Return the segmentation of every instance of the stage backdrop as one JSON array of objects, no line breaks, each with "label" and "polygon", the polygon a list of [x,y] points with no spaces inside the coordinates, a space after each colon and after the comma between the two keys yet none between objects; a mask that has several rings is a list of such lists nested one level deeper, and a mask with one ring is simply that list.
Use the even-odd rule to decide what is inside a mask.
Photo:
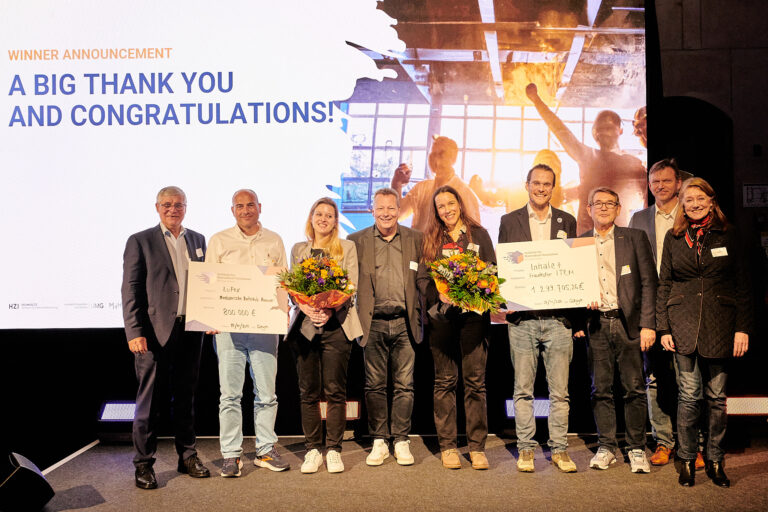
[{"label": "stage backdrop", "polygon": [[[536,2],[512,0],[430,0],[416,4],[405,0],[285,0],[281,2],[171,0],[161,1],[29,0],[24,2],[0,1],[0,152],[2,203],[0,226],[6,245],[0,256],[0,328],[121,327],[120,281],[123,245],[130,234],[156,224],[155,194],[163,185],[178,185],[187,192],[188,210],[185,225],[209,236],[235,223],[229,210],[233,190],[252,187],[260,195],[263,225],[282,234],[287,247],[300,240],[310,204],[325,194],[339,201],[345,233],[370,225],[371,198],[375,189],[388,184],[399,162],[410,163],[414,173],[404,192],[431,175],[426,161],[433,136],[445,135],[458,143],[456,173],[471,187],[484,224],[495,239],[499,215],[525,204],[524,176],[535,160],[549,163],[559,174],[555,204],[583,217],[586,189],[602,183],[619,187],[626,215],[645,205],[644,146],[633,133],[632,116],[645,102],[643,1]],[[607,108],[616,128],[610,134],[594,128]]]}]

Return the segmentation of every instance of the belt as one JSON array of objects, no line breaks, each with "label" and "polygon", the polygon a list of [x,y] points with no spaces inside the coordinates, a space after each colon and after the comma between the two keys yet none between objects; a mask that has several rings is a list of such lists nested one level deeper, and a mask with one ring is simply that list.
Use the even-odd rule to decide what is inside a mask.
[{"label": "belt", "polygon": [[604,318],[611,319],[615,319],[620,318],[621,313],[619,309],[611,309],[613,310],[603,311],[599,311],[600,316]]},{"label": "belt", "polygon": [[553,317],[564,316],[563,311],[561,310],[538,310],[534,311],[527,311],[521,312],[522,319],[537,318],[548,318]]},{"label": "belt", "polygon": [[378,320],[394,320],[405,317],[405,311],[402,312],[385,314],[383,313],[373,313],[373,319]]}]

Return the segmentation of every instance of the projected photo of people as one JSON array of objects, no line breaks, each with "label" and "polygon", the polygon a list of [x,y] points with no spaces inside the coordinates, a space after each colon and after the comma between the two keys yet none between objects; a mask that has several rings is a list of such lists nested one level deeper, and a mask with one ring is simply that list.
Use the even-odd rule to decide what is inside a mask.
[{"label": "projected photo of people", "polygon": [[[404,0],[383,0],[378,7],[398,22],[394,27],[407,49],[395,57],[368,52],[381,68],[396,70],[397,79],[359,80],[353,95],[339,106],[348,115],[343,124],[353,146],[349,169],[342,173],[339,190],[341,212],[356,230],[369,224],[372,195],[380,187],[391,186],[403,193],[402,221],[418,229],[423,215],[419,198],[446,182],[460,191],[466,204],[477,205],[481,222],[491,232],[497,229],[500,216],[527,203],[524,183],[527,172],[536,163],[547,163],[558,173],[552,204],[577,216],[579,234],[593,227],[585,208],[589,191],[598,186],[608,186],[621,194],[623,209],[617,224],[625,226],[632,212],[646,207],[646,140],[635,135],[635,113],[645,105],[645,47],[643,1],[589,1],[453,0],[415,4]],[[453,162],[441,160],[445,150],[456,155]]]}]

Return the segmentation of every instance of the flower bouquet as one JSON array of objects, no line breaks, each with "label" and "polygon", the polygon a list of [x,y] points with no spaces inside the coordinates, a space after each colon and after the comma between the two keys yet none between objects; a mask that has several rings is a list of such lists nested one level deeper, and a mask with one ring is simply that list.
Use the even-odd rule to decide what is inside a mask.
[{"label": "flower bouquet", "polygon": [[340,267],[334,259],[323,256],[306,258],[290,270],[282,272],[279,276],[280,284],[293,299],[297,303],[308,305],[317,309],[336,308],[343,304],[353,296],[355,292],[354,286],[349,279],[347,271]]},{"label": "flower bouquet", "polygon": [[494,313],[498,311],[501,305],[505,304],[505,300],[499,293],[499,286],[504,280],[497,277],[497,269],[495,265],[486,263],[479,259],[473,251],[468,251],[437,260],[429,264],[430,271],[439,293],[448,297],[451,303],[465,311],[471,311],[481,314],[487,311]]}]

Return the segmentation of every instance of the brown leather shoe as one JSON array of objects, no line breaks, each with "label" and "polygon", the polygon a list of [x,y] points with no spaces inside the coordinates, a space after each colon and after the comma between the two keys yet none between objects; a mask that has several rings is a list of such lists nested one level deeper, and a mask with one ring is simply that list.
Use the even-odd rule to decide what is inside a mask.
[{"label": "brown leather shoe", "polygon": [[470,455],[471,463],[472,468],[476,470],[485,470],[489,469],[489,463],[486,456],[484,452],[478,451],[470,451]]},{"label": "brown leather shoe", "polygon": [[651,464],[655,466],[660,466],[668,464],[672,453],[671,449],[663,445],[659,444],[650,459]]},{"label": "brown leather shoe", "polygon": [[698,470],[702,469],[705,467],[705,463],[704,458],[702,452],[697,452],[697,455],[695,461],[695,469]]},{"label": "brown leather shoe", "polygon": [[443,467],[450,469],[461,469],[461,462],[458,450],[454,448],[442,451],[441,455],[441,459]]}]

